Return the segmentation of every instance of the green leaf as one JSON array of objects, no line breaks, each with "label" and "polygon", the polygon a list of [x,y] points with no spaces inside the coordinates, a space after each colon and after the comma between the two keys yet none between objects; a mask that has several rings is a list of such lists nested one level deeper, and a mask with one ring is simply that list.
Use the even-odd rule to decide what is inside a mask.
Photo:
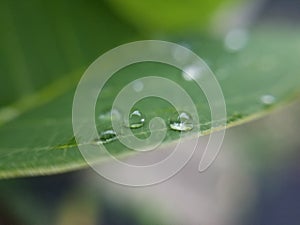
[{"label": "green leaf", "polygon": [[[71,122],[73,96],[78,81],[86,66],[104,52],[120,44],[137,39],[137,33],[109,12],[109,8],[104,4],[91,1],[55,1],[42,4],[34,0],[25,2],[11,1],[1,1],[0,23],[6,28],[0,38],[0,66],[1,74],[10,74],[0,77],[1,92],[0,115],[0,178],[49,174],[82,168],[87,166],[75,143]],[[216,75],[224,92],[227,108],[229,126],[237,125],[261,116],[273,108],[280,105],[298,94],[300,85],[298,60],[300,53],[299,31],[279,28],[273,29],[262,29],[254,30],[250,33],[249,42],[244,49],[238,52],[231,52],[225,49],[222,40],[215,40],[198,36],[178,38],[169,40],[189,45],[191,49],[206,61]],[[100,133],[108,125],[97,117],[109,109],[117,93],[129,82],[140,77],[154,75],[169,78],[181,85],[193,99],[198,109],[202,133],[211,133],[210,113],[205,97],[195,84],[184,80],[179,70],[155,63],[144,63],[130,66],[120,71],[108,82],[99,98],[95,116]],[[134,130],[135,135],[142,138],[149,136],[148,122],[151,118],[159,116],[167,122],[174,110],[169,104],[158,99],[148,99],[140,102],[135,106],[145,115],[146,123],[142,128]],[[106,144],[110,151],[116,155],[123,155],[130,152],[117,141]],[[168,130],[163,145],[179,139],[179,132]],[[261,96],[274,95],[275,104],[267,105],[262,103]]]},{"label": "green leaf", "polygon": [[[49,161],[43,156],[40,160],[38,154],[31,154],[42,149],[49,149],[55,147],[56,143],[64,142],[69,137],[71,130],[71,97],[73,93],[69,90],[74,88],[86,66],[91,63],[94,59],[106,51],[123,43],[134,40],[138,37],[135,31],[112,14],[104,2],[90,1],[60,1],[42,2],[37,0],[21,1],[0,1],[0,25],[1,29],[0,42],[0,121],[1,131],[0,139],[1,145],[0,150],[2,159],[0,163],[1,177],[20,175],[41,174],[50,170],[58,172],[57,167],[51,163],[55,161],[61,165],[66,161],[61,156],[62,151],[58,151],[58,157],[54,156],[53,161]],[[77,168],[77,162],[82,165],[83,163],[79,155],[75,153],[73,166]],[[51,107],[51,103],[56,105],[46,113],[38,114],[47,105]],[[37,161],[41,160],[38,167],[32,165],[35,160],[29,159],[34,155]],[[64,133],[56,133],[62,125]],[[53,118],[55,122],[49,128],[48,124]],[[64,94],[59,100],[50,101]],[[21,159],[14,158],[20,152]],[[22,172],[24,165],[27,169]],[[71,168],[68,164],[65,168]]]},{"label": "green leaf", "polygon": [[[247,46],[243,50],[234,53],[226,50],[221,41],[196,37],[183,39],[187,44],[207,62],[215,73],[223,90],[227,107],[229,127],[254,119],[298,95],[300,83],[298,62],[300,49],[299,32],[289,30],[289,29],[277,31],[265,29],[261,29],[251,32]],[[28,176],[32,175],[56,173],[81,168],[87,166],[76,146],[72,133],[71,110],[76,80],[71,75],[63,79],[30,97],[28,101],[24,100],[10,106],[10,110],[16,112],[15,117],[2,120],[0,131],[0,177]],[[120,71],[108,82],[99,98],[100,103],[96,108],[96,118],[110,107],[116,95],[125,84],[139,77],[153,75],[162,76],[173,80],[182,86],[194,100],[199,112],[199,116],[203,131],[207,133],[211,132],[210,123],[210,113],[205,106],[205,98],[192,82],[185,81],[177,69],[155,63],[146,63],[130,66]],[[148,119],[159,116],[167,120],[174,109],[167,103],[158,99],[149,99],[140,102],[136,106]],[[106,145],[116,155],[129,153],[117,140]],[[179,133],[168,129],[164,144],[179,138]],[[135,130],[135,134],[140,137],[145,137],[149,134],[148,123],[143,128]],[[261,97],[269,94],[274,97],[275,102],[270,105],[263,103]],[[103,127],[100,120],[96,119],[99,126],[99,133]],[[0,113],[1,116],[5,110],[9,113],[8,108],[3,108]],[[59,96],[54,93],[59,89]],[[61,88],[65,86],[69,86],[65,90]],[[70,84],[69,80],[75,81]]]},{"label": "green leaf", "polygon": [[142,31],[149,33],[165,33],[166,31],[176,33],[180,33],[195,29],[201,29],[206,28],[211,25],[211,21],[215,15],[215,12],[223,6],[232,6],[241,0],[216,0],[206,1],[190,0],[186,1],[176,0],[169,1],[169,0],[162,1],[158,0],[146,0],[142,1],[130,0],[125,1],[119,0],[110,0],[109,3],[118,14]]}]

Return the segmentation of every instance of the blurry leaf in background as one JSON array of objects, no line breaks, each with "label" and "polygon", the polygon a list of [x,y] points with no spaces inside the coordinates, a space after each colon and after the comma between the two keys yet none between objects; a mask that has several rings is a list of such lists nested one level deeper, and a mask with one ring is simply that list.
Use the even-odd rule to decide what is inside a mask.
[{"label": "blurry leaf in background", "polygon": [[196,0],[188,0],[184,1],[180,0],[167,0],[163,1],[159,0],[147,0],[143,1],[135,0],[112,0],[107,2],[114,7],[112,8],[125,19],[135,26],[141,31],[154,34],[167,33],[181,33],[188,31],[202,30],[208,27],[216,11],[224,5],[232,5],[243,1],[240,0],[212,0],[208,1]]},{"label": "blurry leaf in background", "polygon": [[106,51],[121,44],[132,40],[136,38],[136,32],[116,17],[102,1],[72,1],[68,0],[64,1],[55,0],[50,2],[46,1],[31,0],[27,1],[10,0],[0,1],[0,50],[0,107],[13,102],[29,94],[33,93],[57,79],[79,70],[91,63],[94,59]]},{"label": "blurry leaf in background", "polygon": [[89,172],[84,171],[70,174],[65,174],[47,177],[37,177],[20,179],[0,180],[0,186],[1,190],[0,195],[0,224],[27,225],[77,225],[82,225],[111,224],[115,225],[120,224],[128,225],[139,224],[147,225],[160,224],[166,225],[165,215],[161,212],[160,208],[147,198],[147,207],[139,207],[129,198],[120,194],[111,195],[89,181]]}]

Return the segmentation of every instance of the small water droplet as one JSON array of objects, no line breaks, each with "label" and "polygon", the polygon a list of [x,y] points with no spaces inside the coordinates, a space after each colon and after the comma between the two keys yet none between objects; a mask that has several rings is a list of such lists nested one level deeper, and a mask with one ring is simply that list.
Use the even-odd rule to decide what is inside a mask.
[{"label": "small water droplet", "polygon": [[262,96],[261,97],[260,99],[262,103],[266,105],[270,105],[275,104],[273,103],[277,100],[276,99],[273,95],[267,94]]},{"label": "small water droplet", "polygon": [[185,68],[184,69],[182,73],[182,77],[187,81],[191,81],[195,79],[199,79],[201,75],[202,71],[202,68],[200,66],[196,65],[192,65],[194,64],[190,65]]},{"label": "small water droplet", "polygon": [[96,144],[104,144],[109,143],[117,139],[117,135],[115,131],[110,129],[104,131],[99,134],[99,139],[95,140]]},{"label": "small water droplet", "polygon": [[239,51],[245,47],[248,41],[249,36],[247,30],[243,29],[233,29],[227,33],[224,40],[224,44],[227,50],[232,51]]},{"label": "small water droplet", "polygon": [[136,92],[141,92],[143,90],[144,86],[143,82],[142,82],[138,80],[137,80],[133,82],[133,90]]},{"label": "small water droplet", "polygon": [[100,114],[98,117],[99,120],[120,120],[121,118],[121,114],[117,109],[113,109],[111,110],[110,110]]},{"label": "small water droplet", "polygon": [[129,119],[128,123],[124,123],[127,124],[129,124],[129,128],[134,129],[139,128],[143,126],[145,122],[145,118],[142,113],[138,110],[134,110],[131,114],[130,112]]},{"label": "small water droplet", "polygon": [[172,117],[170,120],[170,127],[172,130],[181,131],[187,131],[192,130],[194,126],[193,123],[192,117],[187,113],[186,112],[182,112],[180,113],[175,115],[173,119]]}]

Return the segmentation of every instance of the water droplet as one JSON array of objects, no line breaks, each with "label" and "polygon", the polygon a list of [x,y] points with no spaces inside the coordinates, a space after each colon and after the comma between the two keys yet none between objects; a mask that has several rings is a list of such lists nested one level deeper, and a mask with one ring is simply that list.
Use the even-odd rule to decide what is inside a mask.
[{"label": "water droplet", "polygon": [[120,120],[121,118],[121,114],[117,109],[114,109],[110,110],[100,114],[98,118],[100,119],[98,120]]},{"label": "water droplet", "polygon": [[273,95],[268,94],[266,95],[261,96],[260,100],[261,100],[262,103],[266,105],[270,105],[275,104],[273,103],[277,100],[276,99]]},{"label": "water droplet", "polygon": [[227,33],[224,40],[224,44],[227,50],[228,49],[230,51],[238,51],[244,48],[246,45],[248,41],[248,37],[249,38],[247,30],[243,29],[233,29]]},{"label": "water droplet", "polygon": [[143,82],[142,82],[138,80],[137,80],[133,82],[133,90],[136,92],[141,92],[143,90],[144,86]]},{"label": "water droplet", "polygon": [[190,65],[185,68],[184,69],[182,73],[183,78],[187,81],[192,81],[194,79],[199,79],[201,75],[202,71],[202,67],[201,67],[197,65],[191,64],[193,65]]},{"label": "water droplet", "polygon": [[106,130],[100,133],[99,135],[99,139],[95,140],[96,144],[104,144],[109,143],[117,139],[117,135],[115,131],[110,129],[111,130]]},{"label": "water droplet", "polygon": [[142,113],[138,110],[134,110],[131,114],[130,112],[129,119],[128,123],[124,123],[127,124],[129,124],[129,128],[134,129],[139,128],[143,126],[145,122],[145,118]]},{"label": "water droplet", "polygon": [[192,117],[187,113],[186,112],[182,112],[178,114],[172,118],[170,120],[170,127],[172,130],[181,131],[187,131],[192,130],[194,126],[193,123]]}]

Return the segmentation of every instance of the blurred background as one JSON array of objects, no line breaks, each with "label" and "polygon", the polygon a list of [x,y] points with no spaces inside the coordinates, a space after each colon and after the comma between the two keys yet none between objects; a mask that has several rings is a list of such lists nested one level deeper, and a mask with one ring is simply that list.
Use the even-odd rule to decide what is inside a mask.
[{"label": "blurred background", "polygon": [[[215,225],[254,225],[276,224],[298,225],[300,221],[300,155],[299,124],[300,102],[298,101],[272,113],[266,117],[228,130],[221,152],[214,164],[204,173],[198,173],[197,168],[202,153],[196,153],[189,164],[178,174],[162,184],[141,188],[133,188],[117,185],[104,179],[90,169],[48,176],[9,179],[0,181],[0,225],[35,225],[39,224],[50,225],[128,225],[153,224],[166,225],[196,224]],[[219,38],[224,37],[231,29],[240,28],[246,29],[268,23],[298,28],[300,23],[300,2],[296,0],[225,0],[199,1],[195,0],[179,1],[160,1],[116,0],[98,1],[94,0],[76,1],[0,0],[0,83],[5,85],[0,90],[0,107],[12,103],[21,97],[35,92],[65,74],[70,74],[76,71],[80,73],[102,53],[121,44],[134,40],[162,38],[169,35],[179,35],[196,32]],[[190,147],[187,141],[186,148]]]}]

